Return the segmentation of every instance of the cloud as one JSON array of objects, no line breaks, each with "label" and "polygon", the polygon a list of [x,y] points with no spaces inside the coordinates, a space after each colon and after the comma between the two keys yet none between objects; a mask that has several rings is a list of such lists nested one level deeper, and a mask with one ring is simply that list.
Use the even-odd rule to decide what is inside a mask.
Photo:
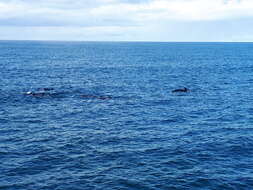
[{"label": "cloud", "polygon": [[65,40],[112,40],[157,41],[226,41],[236,40],[237,41],[251,39],[253,19],[253,0],[74,0],[0,0],[0,39],[16,39]]},{"label": "cloud", "polygon": [[175,20],[185,21],[214,20],[248,17],[253,17],[253,0],[211,0],[213,1],[207,0],[78,0],[74,1],[68,0],[39,0],[35,1],[29,0],[2,0],[0,3],[0,25],[11,26],[129,26],[144,25],[151,22],[157,22]]},{"label": "cloud", "polygon": [[253,17],[253,1],[247,0],[242,1],[234,0],[226,0],[228,1],[220,0],[162,0],[155,0],[135,5],[122,3],[106,5],[99,7],[93,9],[92,12],[94,15],[98,15],[102,17],[113,16],[119,17],[124,15],[131,19],[135,18],[136,21],[175,20],[187,20],[191,21],[208,20],[216,20],[225,19],[247,17]]}]

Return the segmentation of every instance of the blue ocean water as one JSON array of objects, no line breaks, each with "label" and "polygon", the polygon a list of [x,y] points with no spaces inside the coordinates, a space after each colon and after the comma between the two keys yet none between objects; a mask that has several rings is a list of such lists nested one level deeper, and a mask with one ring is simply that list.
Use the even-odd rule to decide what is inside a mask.
[{"label": "blue ocean water", "polygon": [[[208,189],[223,189],[236,190],[253,189],[253,43],[174,43],[58,42],[0,41],[0,190],[9,190],[129,190]],[[171,93],[172,90],[185,87],[191,90],[186,93]],[[30,90],[35,95],[27,94]]]}]

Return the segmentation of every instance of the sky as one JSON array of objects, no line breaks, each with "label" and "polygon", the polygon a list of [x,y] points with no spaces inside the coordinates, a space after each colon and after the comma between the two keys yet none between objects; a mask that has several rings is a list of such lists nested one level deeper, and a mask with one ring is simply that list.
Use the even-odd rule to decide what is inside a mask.
[{"label": "sky", "polygon": [[46,40],[81,41],[169,41],[186,42],[191,41],[218,42],[222,41],[229,42],[253,42],[253,0],[0,0],[0,40]]}]

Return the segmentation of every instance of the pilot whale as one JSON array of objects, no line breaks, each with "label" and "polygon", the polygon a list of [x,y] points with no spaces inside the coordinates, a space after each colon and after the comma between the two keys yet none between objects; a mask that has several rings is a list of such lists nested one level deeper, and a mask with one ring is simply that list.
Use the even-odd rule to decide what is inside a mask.
[{"label": "pilot whale", "polygon": [[82,95],[79,97],[89,99],[94,99],[107,100],[112,99],[112,97],[110,96],[105,96],[91,95]]},{"label": "pilot whale", "polygon": [[45,92],[35,92],[29,91],[24,94],[30,96],[34,96],[41,97],[47,95]]},{"label": "pilot whale", "polygon": [[172,91],[173,93],[178,92],[188,92],[190,90],[188,89],[184,87],[185,88],[180,89],[176,89]]},{"label": "pilot whale", "polygon": [[52,96],[56,94],[55,92],[50,92],[55,90],[53,89],[55,88],[50,88],[46,87],[48,88],[38,88],[37,90],[33,91],[29,91],[24,93],[24,95],[31,96],[39,97],[48,96]]},{"label": "pilot whale", "polygon": [[51,88],[47,87],[48,88],[38,88],[39,91],[53,91],[54,89],[55,88]]}]

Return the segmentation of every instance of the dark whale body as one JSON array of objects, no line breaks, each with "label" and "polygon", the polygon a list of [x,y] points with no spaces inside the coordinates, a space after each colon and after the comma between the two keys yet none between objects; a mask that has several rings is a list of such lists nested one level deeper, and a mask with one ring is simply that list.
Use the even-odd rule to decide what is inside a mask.
[{"label": "dark whale body", "polygon": [[51,91],[55,89],[53,88],[40,88],[37,90],[42,91]]},{"label": "dark whale body", "polygon": [[48,94],[44,92],[34,92],[28,91],[30,92],[25,93],[25,95],[29,96],[42,97]]},{"label": "dark whale body", "polygon": [[53,93],[50,91],[54,91],[54,88],[50,88],[46,87],[47,88],[39,88],[35,91],[29,91],[24,94],[24,95],[36,97],[52,96],[59,94],[57,93]]},{"label": "dark whale body", "polygon": [[[60,96],[64,93],[62,92],[55,92],[55,89],[50,87],[46,87],[44,88],[38,88],[34,91],[29,91],[24,93],[25,96],[36,97],[40,97],[40,98],[44,97],[48,98],[49,97],[55,98],[53,97],[62,97]],[[90,99],[105,100],[109,100],[113,98],[109,95],[100,95],[86,94],[82,94],[78,96],[85,99]]]},{"label": "dark whale body", "polygon": [[173,93],[178,92],[188,92],[190,90],[188,89],[184,87],[185,88],[180,89],[176,89],[172,91]]},{"label": "dark whale body", "polygon": [[94,99],[107,100],[112,99],[112,97],[110,96],[104,96],[90,95],[82,95],[79,97],[87,99]]}]

